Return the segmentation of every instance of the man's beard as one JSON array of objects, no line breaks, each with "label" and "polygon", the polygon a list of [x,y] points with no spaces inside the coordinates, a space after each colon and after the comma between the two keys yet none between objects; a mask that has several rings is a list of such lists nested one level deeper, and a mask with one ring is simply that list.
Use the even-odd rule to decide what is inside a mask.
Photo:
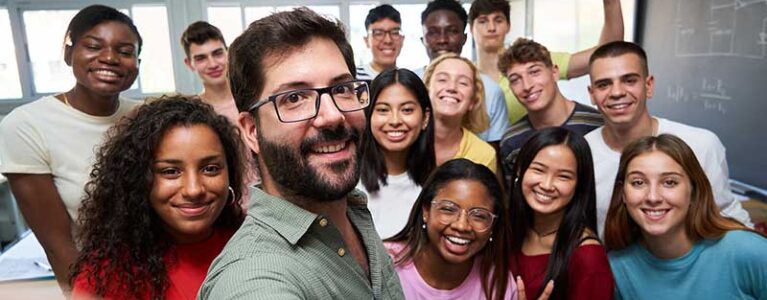
[{"label": "man's beard", "polygon": [[[359,165],[358,161],[360,152],[359,141],[360,133],[356,129],[340,126],[334,130],[324,129],[315,137],[304,140],[298,149],[294,149],[289,146],[267,141],[260,132],[258,142],[261,156],[270,175],[280,186],[286,189],[283,193],[287,195],[294,195],[309,199],[326,202],[340,199],[349,193],[356,185],[359,179]],[[335,162],[329,165],[332,176],[340,177],[337,183],[333,183],[315,168],[309,165],[306,157],[311,151],[312,147],[318,143],[324,143],[344,140],[351,144],[355,144],[355,152],[349,161]]]}]

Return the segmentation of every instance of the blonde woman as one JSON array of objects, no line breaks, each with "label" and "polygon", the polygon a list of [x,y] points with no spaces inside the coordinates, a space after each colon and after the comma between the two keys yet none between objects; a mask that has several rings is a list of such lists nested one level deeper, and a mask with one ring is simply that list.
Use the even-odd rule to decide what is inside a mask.
[{"label": "blonde woman", "polygon": [[437,166],[451,159],[464,158],[486,166],[497,174],[496,151],[491,145],[479,138],[477,134],[486,130],[489,126],[489,118],[483,101],[484,97],[484,87],[477,68],[471,61],[453,53],[447,53],[436,58],[427,68],[424,75],[424,81],[429,91],[429,96],[434,110],[435,132],[435,150]]}]

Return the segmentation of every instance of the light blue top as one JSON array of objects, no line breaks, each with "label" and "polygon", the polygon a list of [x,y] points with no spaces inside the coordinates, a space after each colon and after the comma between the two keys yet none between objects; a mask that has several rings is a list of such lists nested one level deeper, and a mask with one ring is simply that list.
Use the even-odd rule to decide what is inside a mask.
[{"label": "light blue top", "polygon": [[616,299],[649,299],[653,300],[668,299],[767,299],[767,239],[752,232],[738,230],[729,232],[720,240],[702,240],[696,243],[688,253],[676,259],[659,259],[638,243],[619,251],[613,251],[608,254],[616,285]]},{"label": "light blue top", "polygon": [[[483,140],[487,142],[498,142],[502,139],[506,129],[510,126],[508,118],[508,114],[504,94],[499,85],[492,79],[488,76],[481,74],[481,78],[485,89],[485,103],[488,114],[489,115],[490,125],[489,129],[477,135]],[[422,80],[425,72],[425,66],[412,71],[416,73]]]}]

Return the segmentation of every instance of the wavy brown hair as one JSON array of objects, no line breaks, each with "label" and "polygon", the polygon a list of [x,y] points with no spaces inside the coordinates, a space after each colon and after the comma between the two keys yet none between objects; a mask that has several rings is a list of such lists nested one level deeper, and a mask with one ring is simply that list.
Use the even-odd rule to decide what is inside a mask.
[{"label": "wavy brown hair", "polygon": [[687,235],[694,241],[698,241],[702,239],[720,239],[730,230],[746,230],[759,233],[748,228],[739,222],[731,218],[722,216],[715,203],[712,189],[709,181],[703,169],[700,165],[693,151],[682,139],[670,134],[662,134],[656,137],[652,136],[645,137],[634,142],[625,148],[621,156],[610,205],[606,219],[604,235],[606,247],[610,250],[620,250],[628,247],[642,238],[641,230],[637,224],[630,216],[623,200],[624,194],[624,186],[628,166],[631,161],[642,154],[658,151],[668,156],[680,165],[689,178],[692,189],[688,214],[684,222]]},{"label": "wavy brown hair", "polygon": [[224,117],[216,114],[211,106],[194,97],[178,96],[164,96],[138,108],[135,113],[117,123],[109,132],[109,138],[98,152],[80,211],[78,240],[82,246],[80,255],[73,267],[71,279],[72,283],[78,275],[82,276],[97,295],[104,296],[116,291],[126,293],[119,298],[143,298],[162,299],[169,284],[164,257],[172,245],[172,238],[164,229],[163,222],[151,206],[149,197],[153,184],[152,164],[156,150],[166,132],[178,126],[206,125],[217,134],[225,154],[230,185],[234,192],[235,203],[226,205],[213,226],[236,230],[244,219],[240,204],[243,181],[242,173],[246,160],[242,158],[241,144],[238,130]]},{"label": "wavy brown hair", "polygon": [[468,65],[473,72],[474,82],[474,93],[471,100],[478,104],[462,118],[462,126],[476,134],[480,134],[490,127],[490,119],[486,109],[485,96],[485,88],[478,69],[470,60],[454,53],[445,53],[433,60],[426,69],[424,75],[424,83],[428,89],[436,68],[439,64],[449,59],[457,59],[462,61]]}]

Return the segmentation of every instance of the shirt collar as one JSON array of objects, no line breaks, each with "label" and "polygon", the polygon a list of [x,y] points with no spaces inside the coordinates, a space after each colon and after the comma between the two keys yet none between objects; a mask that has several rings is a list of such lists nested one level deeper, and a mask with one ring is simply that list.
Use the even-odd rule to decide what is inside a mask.
[{"label": "shirt collar", "polygon": [[[251,187],[250,192],[252,205],[250,206],[248,214],[272,228],[292,245],[295,245],[309,230],[312,225],[319,216],[300,207],[286,200],[271,195],[256,187]],[[365,196],[361,191],[355,189],[346,196],[346,200],[348,205],[347,215],[350,209],[366,208],[367,204],[367,200]]]}]

